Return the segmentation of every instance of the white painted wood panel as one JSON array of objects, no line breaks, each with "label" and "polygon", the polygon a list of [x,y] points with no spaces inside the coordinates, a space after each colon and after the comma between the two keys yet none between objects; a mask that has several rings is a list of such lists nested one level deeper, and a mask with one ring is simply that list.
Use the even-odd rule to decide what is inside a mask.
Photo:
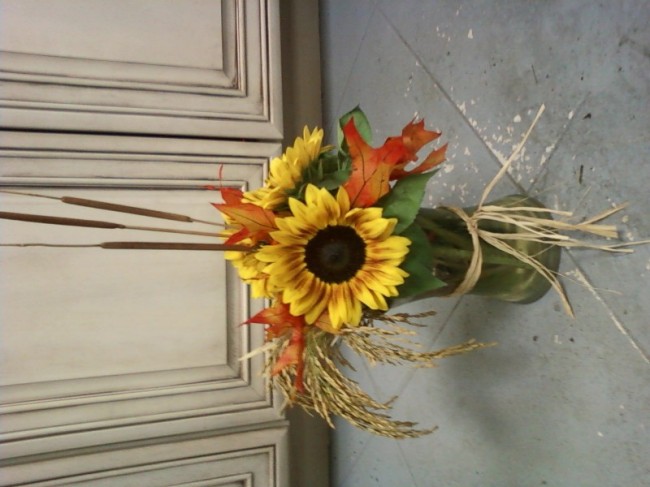
[{"label": "white painted wood panel", "polygon": [[181,2],[170,0],[0,0],[0,127],[13,128],[228,137],[279,139],[282,135],[278,0],[199,0]]},{"label": "white painted wood panel", "polygon": [[[173,486],[198,487],[286,487],[288,483],[287,468],[287,428],[270,428],[265,430],[177,440],[164,444],[142,444],[121,445],[119,449],[104,451],[78,452],[76,457],[64,456],[46,459],[30,464],[17,464],[6,467],[0,477],[0,486],[23,485],[27,484],[35,487],[57,486],[126,487],[164,487]],[[233,445],[237,445],[240,451],[234,451]]]},{"label": "white painted wood panel", "polygon": [[[1,458],[6,458],[207,429],[226,428],[281,420],[282,416],[261,375],[263,357],[240,361],[238,357],[263,343],[263,327],[239,325],[260,308],[264,304],[252,299],[220,252],[109,250],[94,248],[5,248],[0,248],[0,392]],[[219,214],[209,203],[220,201],[218,192],[204,190],[204,185],[245,187],[258,186],[264,179],[266,162],[280,151],[279,144],[16,133],[0,133],[0,187],[52,196],[76,196],[191,215],[195,218],[216,221]],[[79,244],[136,240],[158,241],[219,242],[215,238],[125,230],[85,229],[0,220],[1,242],[39,242]],[[55,200],[0,194],[0,208],[7,211],[75,217],[123,223],[214,232],[217,227],[148,218],[67,205]]]}]

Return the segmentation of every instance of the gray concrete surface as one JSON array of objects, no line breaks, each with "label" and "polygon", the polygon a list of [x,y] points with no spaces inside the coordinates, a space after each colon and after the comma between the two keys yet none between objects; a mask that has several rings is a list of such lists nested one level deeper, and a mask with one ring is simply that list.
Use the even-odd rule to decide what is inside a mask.
[{"label": "gray concrete surface", "polygon": [[[524,190],[554,208],[569,209],[580,218],[628,201],[630,207],[607,221],[618,225],[624,240],[650,238],[650,3],[642,0],[614,2],[579,1],[526,1],[322,0],[321,25],[325,128],[332,135],[338,116],[360,103],[372,122],[376,143],[398,132],[415,115],[425,119],[428,127],[438,129],[449,143],[448,162],[430,183],[425,204],[472,205],[524,133],[542,103],[547,109],[508,178],[495,189],[495,197]],[[567,317],[554,293],[531,305],[505,304],[470,295],[459,299],[432,299],[403,307],[407,312],[435,308],[438,312],[418,338],[426,349],[441,348],[469,338],[499,342],[497,347],[440,362],[436,369],[410,369],[406,367],[370,367],[356,360],[356,372],[349,373],[367,390],[382,401],[398,394],[393,416],[440,428],[422,439],[397,441],[371,436],[339,421],[332,441],[332,485],[338,487],[403,486],[567,486],[650,486],[650,247],[644,246],[631,255],[607,255],[591,251],[564,252],[561,271],[577,318]]]}]

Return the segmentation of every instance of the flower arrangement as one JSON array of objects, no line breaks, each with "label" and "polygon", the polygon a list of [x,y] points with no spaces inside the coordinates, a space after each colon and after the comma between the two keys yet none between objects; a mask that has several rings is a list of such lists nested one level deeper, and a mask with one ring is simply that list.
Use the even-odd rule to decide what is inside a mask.
[{"label": "flower arrangement", "polygon": [[[442,135],[424,128],[424,121],[409,122],[399,135],[388,138],[378,149],[370,146],[370,123],[358,107],[340,118],[339,147],[323,146],[323,129],[305,130],[271,165],[264,186],[245,192],[235,188],[218,188],[223,202],[213,204],[225,220],[224,232],[178,232],[222,238],[223,243],[197,244],[175,244],[136,242],[109,242],[95,246],[112,249],[175,249],[223,251],[255,298],[264,298],[268,306],[245,323],[265,325],[266,344],[243,358],[266,353],[266,372],[287,403],[320,415],[333,427],[332,415],[340,416],[356,426],[376,434],[396,438],[415,437],[429,433],[434,429],[417,429],[415,423],[392,419],[388,413],[392,404],[375,401],[342,371],[349,365],[340,351],[343,345],[371,363],[433,365],[435,360],[490,346],[473,340],[438,351],[419,351],[407,338],[416,334],[417,320],[434,315],[434,311],[418,314],[390,313],[395,302],[437,295],[445,296],[473,292],[517,302],[533,302],[553,287],[561,297],[569,315],[573,311],[557,277],[561,247],[580,246],[615,252],[631,252],[626,247],[638,242],[615,245],[589,244],[564,234],[576,231],[608,238],[617,237],[616,227],[596,223],[623,208],[618,207],[576,224],[566,220],[571,214],[551,210],[521,194],[486,203],[489,193],[517,155],[543,111],[543,106],[519,145],[489,185],[475,208],[420,208],[428,181],[445,159],[446,145],[433,149],[420,160],[417,153]],[[157,218],[196,222],[192,217],[77,198],[57,198],[66,203]],[[0,212],[0,218],[40,223],[106,228],[130,228],[115,223],[16,213]],[[140,230],[165,231],[156,227],[136,227]],[[52,197],[2,190],[37,197]]]},{"label": "flower arrangement", "polygon": [[[237,269],[241,278],[250,286],[254,297],[268,299],[271,305],[247,321],[267,325],[268,370],[289,404],[297,404],[329,420],[334,413],[358,426],[377,433],[395,437],[414,436],[428,432],[412,429],[412,423],[394,421],[379,412],[389,407],[373,400],[341,373],[339,364],[345,363],[338,349],[342,343],[373,362],[397,363],[405,361],[431,364],[434,359],[483,347],[475,341],[437,352],[418,352],[389,339],[412,332],[403,327],[419,316],[387,315],[391,300],[421,295],[446,285],[434,274],[429,253],[422,249],[427,240],[424,231],[416,221],[427,182],[445,158],[446,145],[433,150],[411,169],[406,166],[417,160],[417,153],[424,146],[440,137],[439,133],[424,129],[424,121],[407,123],[400,136],[391,137],[377,150],[368,145],[370,126],[363,112],[358,108],[341,118],[341,147],[322,146],[323,130],[305,131],[284,154],[271,162],[268,179],[263,187],[246,192],[230,188],[220,189],[224,203],[214,205],[222,214],[227,224],[227,245],[243,245],[246,250],[228,251],[224,255]],[[373,322],[384,322],[389,328],[373,326]]]},{"label": "flower arrangement", "polygon": [[595,223],[622,208],[616,208],[579,224],[553,220],[552,215],[570,216],[567,212],[553,211],[521,194],[490,203],[484,202],[520,149],[543,111],[543,106],[519,147],[485,191],[477,207],[470,211],[458,208],[421,209],[427,182],[445,159],[446,145],[432,150],[420,161],[417,153],[442,134],[424,129],[424,121],[407,123],[399,136],[390,137],[378,148],[370,147],[370,123],[358,107],[339,120],[339,147],[322,146],[323,130],[305,131],[283,155],[273,160],[265,186],[248,192],[225,188],[221,189],[224,204],[215,204],[229,226],[226,244],[244,245],[245,250],[226,252],[225,256],[238,269],[240,277],[251,286],[254,297],[266,298],[271,305],[247,321],[267,325],[267,345],[254,353],[268,353],[267,371],[287,401],[322,416],[332,426],[331,417],[335,414],[370,432],[395,438],[416,437],[433,430],[414,428],[415,423],[393,420],[386,413],[391,404],[377,402],[344,375],[340,367],[347,364],[340,351],[342,344],[372,363],[433,365],[434,360],[492,345],[471,341],[439,351],[420,352],[402,341],[413,332],[414,320],[432,315],[388,314],[395,300],[486,291],[502,299],[519,302],[533,302],[553,287],[559,293],[569,314],[573,313],[557,277],[561,246],[580,246],[612,251],[630,251],[613,245],[593,245],[565,236],[562,231],[578,231],[611,238],[617,235],[616,227]]}]

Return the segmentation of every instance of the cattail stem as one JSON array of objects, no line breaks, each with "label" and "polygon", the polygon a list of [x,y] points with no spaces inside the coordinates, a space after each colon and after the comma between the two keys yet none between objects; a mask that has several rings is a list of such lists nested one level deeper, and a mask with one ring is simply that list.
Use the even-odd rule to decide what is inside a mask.
[{"label": "cattail stem", "polygon": [[235,245],[204,243],[168,242],[118,242],[105,242],[97,244],[61,244],[39,243],[28,243],[0,244],[0,247],[39,247],[62,248],[98,248],[114,250],[181,250],[204,251],[249,251],[253,248],[242,245]]},{"label": "cattail stem", "polygon": [[226,251],[230,250],[241,251],[247,251],[252,249],[249,246],[204,243],[162,242],[105,242],[99,245],[104,249],[124,249],[147,250],[185,250],[208,251]]},{"label": "cattail stem", "polygon": [[41,215],[10,212],[0,212],[0,219],[4,219],[37,223],[96,228],[147,231],[192,235],[214,237],[223,237],[222,234],[211,232],[205,232],[176,229],[156,227],[138,226],[133,226],[110,222],[103,221]]},{"label": "cattail stem", "polygon": [[0,214],[0,219],[3,219],[36,223],[84,227],[110,229],[126,229],[125,225],[110,222],[72,218],[20,213],[12,212],[6,212],[2,211]]},{"label": "cattail stem", "polygon": [[10,190],[0,190],[0,193],[4,193],[58,200],[67,204],[92,208],[109,211],[133,214],[149,217],[191,223],[200,223],[218,226],[225,226],[221,223],[197,219],[186,215],[143,208],[105,202],[89,199],[65,196],[63,197],[58,197],[26,192],[22,192]]}]

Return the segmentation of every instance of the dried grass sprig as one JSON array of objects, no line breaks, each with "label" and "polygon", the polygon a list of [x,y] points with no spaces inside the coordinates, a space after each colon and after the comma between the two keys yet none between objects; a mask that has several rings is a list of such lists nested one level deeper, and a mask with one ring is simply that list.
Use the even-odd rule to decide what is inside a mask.
[{"label": "dried grass sprig", "polygon": [[[471,340],[462,344],[435,351],[421,352],[395,342],[416,334],[398,323],[419,326],[411,320],[435,314],[431,312],[417,314],[373,315],[364,317],[365,325],[353,328],[344,328],[338,335],[328,333],[316,327],[309,327],[305,336],[303,391],[297,392],[295,385],[296,366],[285,367],[280,373],[273,376],[271,381],[285,398],[285,406],[299,405],[308,412],[318,414],[333,428],[332,416],[339,416],[359,428],[378,435],[394,438],[414,438],[434,432],[436,428],[416,429],[417,423],[392,419],[389,413],[395,398],[380,403],[361,389],[358,384],[343,373],[342,368],[351,366],[341,353],[341,346],[345,345],[372,364],[378,363],[395,364],[408,362],[418,366],[433,367],[435,360],[491,346]],[[274,339],[249,355],[267,351],[266,374],[270,373],[289,341],[288,337]],[[386,327],[372,326],[372,318],[386,323]]]}]

